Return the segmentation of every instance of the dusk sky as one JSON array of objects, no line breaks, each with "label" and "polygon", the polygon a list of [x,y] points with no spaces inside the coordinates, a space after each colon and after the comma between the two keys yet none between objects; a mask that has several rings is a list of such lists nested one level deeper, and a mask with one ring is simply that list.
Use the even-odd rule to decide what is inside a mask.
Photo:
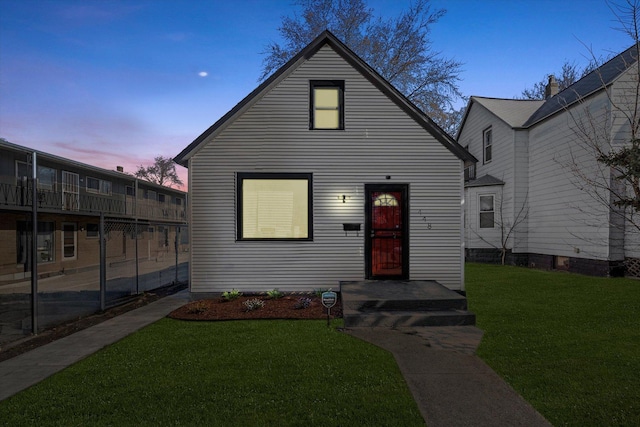
[{"label": "dusk sky", "polygon": [[[150,164],[157,155],[173,157],[257,86],[266,45],[272,41],[282,42],[277,31],[283,17],[298,11],[291,0],[181,0],[0,0],[0,136],[11,142],[108,169],[123,165],[126,172],[133,172],[139,164]],[[431,0],[432,8],[446,8],[447,13],[432,29],[433,49],[464,64],[459,85],[464,95],[513,98],[551,72],[559,71],[566,59],[583,67],[588,61],[589,49],[603,58],[628,48],[634,41],[615,28],[620,27],[605,0]],[[377,16],[396,16],[410,5],[408,0],[377,0],[368,2]],[[180,175],[186,180],[186,169],[178,167]]]}]

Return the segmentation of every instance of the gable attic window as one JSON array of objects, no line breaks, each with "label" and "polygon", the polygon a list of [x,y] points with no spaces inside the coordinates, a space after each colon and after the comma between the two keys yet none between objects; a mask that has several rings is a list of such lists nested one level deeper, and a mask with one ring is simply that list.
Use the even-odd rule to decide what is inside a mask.
[{"label": "gable attic window", "polygon": [[310,129],[321,130],[340,130],[344,129],[344,81],[310,81]]},{"label": "gable attic window", "polygon": [[237,173],[237,240],[312,240],[312,174],[302,173]]},{"label": "gable attic window", "polygon": [[492,128],[490,127],[483,131],[483,163],[487,163],[491,162],[492,158]]}]

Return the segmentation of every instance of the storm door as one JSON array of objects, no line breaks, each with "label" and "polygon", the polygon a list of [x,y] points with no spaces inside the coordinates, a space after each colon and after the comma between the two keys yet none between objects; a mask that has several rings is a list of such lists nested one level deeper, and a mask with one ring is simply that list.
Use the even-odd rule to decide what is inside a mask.
[{"label": "storm door", "polygon": [[408,253],[408,185],[369,184],[365,186],[366,200],[366,222],[365,227],[366,275],[368,279],[405,279],[409,278]]}]

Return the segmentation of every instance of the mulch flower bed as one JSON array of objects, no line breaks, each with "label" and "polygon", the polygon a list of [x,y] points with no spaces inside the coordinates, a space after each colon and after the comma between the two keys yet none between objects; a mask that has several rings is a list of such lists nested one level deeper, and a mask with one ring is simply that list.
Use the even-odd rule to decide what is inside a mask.
[{"label": "mulch flower bed", "polygon": [[[327,309],[323,306],[319,297],[315,295],[288,295],[275,299],[266,296],[256,295],[246,295],[230,301],[222,298],[197,300],[189,303],[170,313],[169,318],[185,320],[202,320],[206,321],[217,320],[273,319],[326,319]],[[256,298],[264,301],[264,306],[250,311],[246,307],[245,302]],[[340,301],[331,309],[331,318],[342,317],[342,311]],[[295,308],[303,305],[302,297],[308,299],[306,308]]]}]

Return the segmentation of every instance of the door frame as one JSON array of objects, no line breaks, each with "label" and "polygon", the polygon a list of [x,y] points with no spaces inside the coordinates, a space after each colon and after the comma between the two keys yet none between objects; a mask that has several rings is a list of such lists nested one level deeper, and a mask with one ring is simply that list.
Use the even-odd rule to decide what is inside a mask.
[{"label": "door frame", "polygon": [[[409,280],[409,239],[409,184],[396,184],[384,183],[382,184],[365,184],[365,195],[365,257],[365,279],[370,280],[387,280],[391,279],[402,280]],[[372,209],[371,192],[401,192],[402,196],[401,206],[402,236],[402,271],[401,275],[387,276],[374,276],[372,269],[372,216],[371,218]]]}]

